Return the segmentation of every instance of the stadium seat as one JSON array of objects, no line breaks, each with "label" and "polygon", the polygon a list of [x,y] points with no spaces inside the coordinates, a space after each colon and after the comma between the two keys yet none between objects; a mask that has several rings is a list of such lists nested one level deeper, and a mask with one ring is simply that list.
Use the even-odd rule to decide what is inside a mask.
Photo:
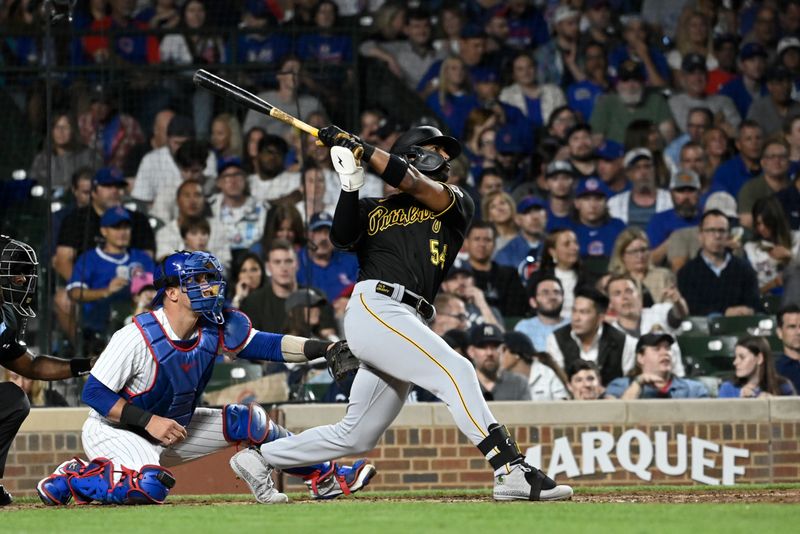
[{"label": "stadium seat", "polygon": [[245,362],[237,362],[235,363],[219,363],[215,364],[212,376],[206,388],[207,392],[218,390],[240,383],[260,379],[263,375],[263,370],[260,364]]},{"label": "stadium seat", "polygon": [[514,330],[514,328],[519,321],[524,318],[521,316],[509,316],[504,318],[504,325],[505,331],[509,332]]},{"label": "stadium seat", "polygon": [[682,322],[680,328],[681,332],[680,335],[685,336],[705,336],[709,335],[709,326],[708,318],[704,316],[688,316]]},{"label": "stadium seat", "polygon": [[678,340],[688,376],[728,376],[733,370],[733,358],[735,345],[737,341],[737,336],[720,336],[680,335]]},{"label": "stadium seat", "polygon": [[605,256],[581,256],[581,262],[586,272],[597,275],[599,277],[608,273],[609,258]]},{"label": "stadium seat", "polygon": [[709,321],[709,335],[734,335],[738,336],[751,335],[762,335],[767,336],[773,334],[776,326],[776,320],[774,316],[761,314],[760,315],[733,317],[718,317],[714,318]]},{"label": "stadium seat", "polygon": [[766,295],[762,295],[761,300],[765,311],[769,314],[775,315],[781,306],[782,300],[782,295],[774,295],[768,294]]}]

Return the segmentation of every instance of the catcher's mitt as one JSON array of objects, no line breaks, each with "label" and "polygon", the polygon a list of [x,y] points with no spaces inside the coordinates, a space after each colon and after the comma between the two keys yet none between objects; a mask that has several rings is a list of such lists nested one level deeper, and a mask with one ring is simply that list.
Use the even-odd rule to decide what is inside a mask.
[{"label": "catcher's mitt", "polygon": [[355,374],[360,364],[360,362],[353,354],[350,350],[346,341],[338,341],[326,352],[325,356],[327,363],[329,372],[338,384]]}]

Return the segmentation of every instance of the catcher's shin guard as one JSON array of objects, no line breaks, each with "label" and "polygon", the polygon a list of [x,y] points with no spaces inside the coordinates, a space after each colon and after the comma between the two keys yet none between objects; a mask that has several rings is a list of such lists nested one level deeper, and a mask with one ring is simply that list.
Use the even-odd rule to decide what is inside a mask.
[{"label": "catcher's shin guard", "polygon": [[89,463],[81,474],[73,476],[68,479],[69,487],[77,504],[85,504],[95,500],[105,504],[161,504],[166,499],[170,489],[175,485],[175,479],[169,471],[158,465],[145,465],[138,471],[121,466],[122,477],[115,484],[114,479],[114,464],[106,458],[96,458]]}]

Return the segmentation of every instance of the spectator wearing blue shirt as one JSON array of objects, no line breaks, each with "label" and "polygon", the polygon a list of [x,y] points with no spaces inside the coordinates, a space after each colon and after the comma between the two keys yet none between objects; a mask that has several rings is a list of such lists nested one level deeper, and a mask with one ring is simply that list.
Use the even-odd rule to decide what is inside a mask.
[{"label": "spectator wearing blue shirt", "polygon": [[315,25],[314,31],[301,35],[297,44],[297,53],[304,62],[313,62],[317,65],[334,66],[339,66],[339,71],[343,70],[342,65],[351,63],[353,59],[352,38],[347,35],[334,33],[333,29],[336,25],[338,17],[338,7],[335,1],[329,0],[324,0],[315,5],[312,15]]},{"label": "spectator wearing blue shirt", "polygon": [[312,215],[309,225],[308,234],[308,244],[301,249],[298,259],[299,265],[297,276],[298,283],[303,286],[312,286],[320,289],[330,301],[341,293],[344,288],[356,282],[358,273],[358,264],[357,257],[353,254],[335,250],[330,240],[330,229],[332,225],[332,216],[325,211]]},{"label": "spectator wearing blue shirt", "polygon": [[536,351],[546,352],[546,341],[549,334],[568,323],[569,319],[562,317],[562,313],[564,301],[564,291],[560,280],[553,273],[537,273],[531,279],[527,290],[530,307],[537,313],[535,317],[523,319],[515,325],[514,330],[525,334],[531,341]]},{"label": "spectator wearing blue shirt", "polygon": [[777,373],[789,379],[797,392],[800,392],[800,305],[794,303],[785,305],[777,312],[777,326],[776,333],[783,345],[783,353],[776,355],[775,366]]},{"label": "spectator wearing blue shirt", "polygon": [[[458,56],[462,61],[469,73],[470,78],[486,71],[497,71],[496,67],[485,63],[484,58],[486,50],[486,35],[483,29],[473,24],[469,24],[462,29],[459,39]],[[416,89],[421,98],[425,99],[441,85],[440,79],[443,59],[432,64],[420,80]]]},{"label": "spectator wearing blue shirt", "polygon": [[582,258],[593,257],[610,257],[617,237],[626,227],[623,221],[613,218],[608,214],[607,201],[609,193],[602,181],[597,178],[589,178],[579,183],[575,195],[576,218],[571,227],[577,236],[580,248],[580,254]]},{"label": "spectator wearing blue shirt", "polygon": [[507,3],[507,17],[509,29],[509,35],[507,39],[508,45],[518,49],[534,49],[550,40],[550,34],[548,26],[541,12],[529,2],[522,0],[512,0]]},{"label": "spectator wearing blue shirt", "polygon": [[632,186],[626,175],[623,160],[625,154],[625,150],[623,145],[613,140],[607,139],[595,149],[597,175],[604,183],[606,187],[613,195],[630,190]]},{"label": "spectator wearing blue shirt", "polygon": [[119,309],[122,319],[130,314],[132,306],[129,288],[131,279],[145,273],[153,273],[155,268],[153,260],[145,251],[130,247],[132,223],[131,214],[123,207],[117,206],[106,209],[100,220],[100,232],[104,240],[104,244],[81,254],[78,258],[66,288],[71,300],[82,303],[82,314],[81,318],[84,335],[88,340],[95,334],[105,335],[109,328],[109,323],[113,309]]},{"label": "spectator wearing blue shirt", "polygon": [[517,204],[515,221],[519,231],[518,235],[512,239],[496,253],[494,260],[499,264],[519,269],[522,264],[527,262],[527,257],[532,257],[535,262],[541,261],[547,219],[546,202],[539,198],[531,196],[523,199]]},{"label": "spectator wearing blue shirt", "polygon": [[523,146],[525,153],[534,149],[534,132],[536,128],[532,127],[522,110],[502,100],[499,80],[499,76],[495,71],[485,70],[473,74],[472,79],[476,96],[482,107],[491,111],[499,123],[503,124],[502,131],[511,132],[514,138]]},{"label": "spectator wearing blue shirt", "polygon": [[757,123],[748,119],[741,123],[735,144],[739,154],[719,165],[712,178],[710,192],[725,191],[737,199],[741,187],[749,180],[761,174],[760,160],[763,147],[763,136],[761,128]]},{"label": "spectator wearing blue shirt", "polygon": [[560,228],[570,228],[573,199],[573,193],[575,181],[575,172],[573,167],[569,162],[561,160],[555,160],[546,167],[545,177],[549,195],[549,206],[547,216],[547,232]]},{"label": "spectator wearing blue shirt", "polygon": [[738,340],[735,348],[733,364],[735,371],[735,377],[722,383],[719,390],[719,398],[762,398],[777,396],[796,395],[795,389],[790,381],[777,373],[773,361],[773,356],[768,342],[765,338],[757,336],[746,336]]},{"label": "spectator wearing blue shirt", "polygon": [[800,172],[794,176],[793,184],[777,193],[775,195],[783,207],[784,213],[789,223],[790,228],[794,231],[800,230]]},{"label": "spectator wearing blue shirt", "polygon": [[755,97],[767,95],[767,90],[762,78],[765,74],[767,53],[763,46],[754,42],[750,42],[743,45],[739,54],[739,68],[741,75],[723,85],[718,93],[732,99],[741,117],[747,117],[749,109]]},{"label": "spectator wearing blue shirt", "polygon": [[583,66],[586,77],[584,80],[577,81],[568,86],[566,93],[568,106],[578,112],[584,121],[590,121],[596,99],[601,95],[610,92],[611,86],[608,77],[608,64],[605,47],[597,42],[590,42],[585,46],[583,56],[584,65]]},{"label": "spectator wearing blue shirt", "polygon": [[[277,68],[281,60],[293,50],[288,34],[276,31],[268,31],[270,23],[275,23],[274,18],[270,16],[266,3],[262,1],[248,0],[244,10],[236,43],[237,63],[253,63],[268,67]],[[256,76],[255,82],[259,85],[267,83],[271,77],[268,69],[264,69],[266,74]],[[252,70],[249,75],[254,75]]]},{"label": "spectator wearing blue shirt", "polygon": [[479,101],[472,91],[471,85],[466,67],[462,59],[456,56],[452,56],[445,59],[441,64],[440,81],[438,90],[430,94],[425,103],[445,124],[451,135],[457,138],[462,138],[467,117],[471,111],[479,106]]},{"label": "spectator wearing blue shirt", "polygon": [[651,258],[654,264],[661,264],[667,253],[667,240],[672,232],[686,227],[699,225],[700,220],[699,199],[701,184],[699,176],[694,171],[681,169],[672,174],[670,181],[670,192],[674,208],[657,213],[651,218],[646,229],[651,248]]},{"label": "spectator wearing blue shirt", "polygon": [[709,396],[707,388],[700,382],[694,380],[677,377],[673,373],[672,352],[671,348],[675,341],[671,335],[664,333],[648,333],[639,338],[636,347],[636,361],[634,367],[627,376],[614,379],[608,384],[605,396],[625,400],[671,398],[705,398]]},{"label": "spectator wearing blue shirt", "polygon": [[644,21],[637,15],[628,15],[623,30],[623,37],[624,43],[612,51],[609,60],[612,73],[618,72],[621,65],[629,60],[642,64],[645,72],[645,79],[649,87],[663,87],[668,85],[670,81],[671,71],[665,56],[656,48],[647,44],[647,30]]}]

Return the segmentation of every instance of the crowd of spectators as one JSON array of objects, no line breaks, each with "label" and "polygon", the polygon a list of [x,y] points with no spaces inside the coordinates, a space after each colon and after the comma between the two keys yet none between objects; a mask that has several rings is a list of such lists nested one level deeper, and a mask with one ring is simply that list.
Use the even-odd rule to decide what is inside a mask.
[{"label": "crowd of spectators", "polygon": [[[317,127],[339,120],[363,139],[387,150],[408,126],[432,122],[462,141],[465,154],[451,162],[451,180],[475,199],[476,216],[434,303],[437,313],[431,327],[473,363],[485,395],[493,400],[703,397],[717,395],[717,386],[693,379],[676,340],[689,317],[775,315],[782,352],[774,357],[766,339],[743,332],[731,356],[731,377],[718,388],[720,397],[794,394],[800,387],[800,52],[800,1],[473,0],[420,2],[321,0],[220,2],[212,0],[88,0],[77,3],[73,25],[77,33],[61,47],[24,33],[42,22],[35,1],[3,2],[0,24],[12,31],[3,41],[0,79],[26,129],[46,132],[52,153],[42,150],[29,162],[28,179],[49,186],[61,209],[53,214],[52,264],[58,276],[53,313],[66,344],[98,352],[116,328],[148,308],[156,262],[177,248],[214,252],[227,271],[229,303],[246,311],[257,329],[338,339],[345,308],[358,274],[357,257],[334,248],[328,236],[340,187],[326,148],[287,125],[253,111],[232,110],[190,84],[191,71],[205,65],[219,67],[266,100]],[[56,102],[64,105],[44,124],[41,88],[2,70],[2,65],[24,67],[49,62],[125,70],[124,88],[87,74],[58,81]],[[414,110],[363,106],[351,101],[368,68],[386,71],[385,85],[367,91],[394,91],[411,99]],[[392,191],[376,176],[368,174],[362,195],[379,197]],[[163,77],[146,65],[171,65],[176,69]],[[344,110],[354,107],[360,114],[350,125]],[[280,365],[263,372],[289,372]]]}]

